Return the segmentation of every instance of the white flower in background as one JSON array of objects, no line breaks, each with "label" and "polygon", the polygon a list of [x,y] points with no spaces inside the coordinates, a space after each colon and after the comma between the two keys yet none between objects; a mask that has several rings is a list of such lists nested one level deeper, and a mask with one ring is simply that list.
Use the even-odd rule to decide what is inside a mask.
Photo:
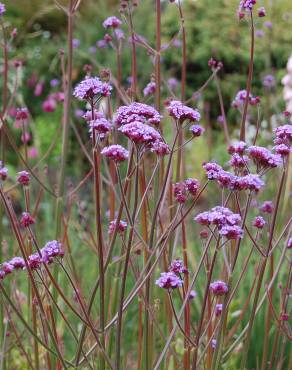
[{"label": "white flower in background", "polygon": [[288,60],[287,67],[287,75],[284,76],[282,80],[282,84],[284,85],[283,93],[283,97],[286,102],[286,110],[292,113],[292,55],[291,55]]}]

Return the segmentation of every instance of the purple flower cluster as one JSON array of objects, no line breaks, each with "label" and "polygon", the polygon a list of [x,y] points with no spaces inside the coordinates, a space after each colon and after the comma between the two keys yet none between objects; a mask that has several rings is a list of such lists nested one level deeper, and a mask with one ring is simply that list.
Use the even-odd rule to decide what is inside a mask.
[{"label": "purple flower cluster", "polygon": [[205,129],[200,125],[192,125],[189,130],[190,130],[190,131],[193,135],[195,137],[200,137],[205,131]]},{"label": "purple flower cluster", "polygon": [[179,275],[188,273],[188,270],[184,265],[183,261],[177,259],[172,261],[170,267],[169,266],[169,271],[175,273],[173,274]]},{"label": "purple flower cluster", "polygon": [[242,156],[236,153],[235,152],[232,156],[230,161],[229,162],[230,166],[232,166],[234,168],[243,168],[247,166],[247,161],[248,163],[249,159],[247,156]]},{"label": "purple flower cluster", "polygon": [[198,180],[196,179],[188,178],[182,182],[173,184],[173,188],[174,192],[174,196],[179,203],[185,203],[189,194],[193,196],[195,196],[196,195],[200,185]]},{"label": "purple flower cluster", "polygon": [[287,124],[282,126],[277,127],[274,131],[275,133],[275,137],[274,142],[276,145],[274,149],[276,153],[282,156],[287,156],[291,152],[292,140],[292,126],[291,124]]},{"label": "purple flower cluster", "polygon": [[267,89],[271,89],[276,86],[276,80],[274,76],[270,74],[268,74],[263,77],[263,86]]},{"label": "purple flower cluster", "polygon": [[168,145],[169,144],[167,144],[161,140],[156,140],[158,141],[152,142],[148,145],[148,149],[152,152],[157,154],[157,155],[161,157],[169,154],[170,153],[170,149]]},{"label": "purple flower cluster", "polygon": [[[238,109],[242,107],[243,107],[247,97],[247,91],[245,90],[240,90],[236,95],[231,105],[233,108]],[[259,97],[254,97],[250,92],[248,101],[250,105],[257,105],[260,101]]]},{"label": "purple flower cluster", "polygon": [[281,156],[276,154],[272,154],[269,150],[263,147],[257,146],[250,146],[247,151],[249,156],[256,164],[259,168],[273,168],[279,166],[282,162]]},{"label": "purple flower cluster", "polygon": [[263,217],[259,216],[257,216],[253,221],[253,226],[259,229],[261,229],[265,226],[266,222]]},{"label": "purple flower cluster", "polygon": [[5,4],[1,3],[0,4],[0,17],[3,16],[3,15],[5,12],[6,11]]},{"label": "purple flower cluster", "polygon": [[239,142],[234,142],[233,144],[229,145],[228,150],[229,154],[236,154],[234,153],[241,155],[244,153],[246,147],[246,143],[242,141],[237,141]]},{"label": "purple flower cluster", "polygon": [[109,223],[108,234],[110,235],[114,234],[116,228],[117,228],[117,232],[121,234],[122,233],[126,231],[128,225],[127,222],[120,220],[118,224],[117,225],[117,220],[114,220]]},{"label": "purple flower cluster", "polygon": [[149,123],[155,125],[159,125],[162,117],[161,116],[156,109],[151,106],[140,103],[134,102],[127,106],[122,106],[118,108],[116,115],[115,121],[118,126],[123,125],[134,122]]},{"label": "purple flower cluster", "polygon": [[[27,257],[29,267],[34,270],[40,268],[42,264],[51,264],[55,258],[64,256],[64,251],[63,251],[61,243],[55,240],[48,242],[40,251],[40,253],[35,253]],[[25,269],[26,266],[25,261],[22,257],[13,257],[10,261],[2,263],[0,267],[0,280],[3,280],[6,276],[14,271],[14,270]]]},{"label": "purple flower cluster", "polygon": [[170,271],[169,272],[165,272],[161,273],[160,278],[156,280],[155,284],[162,288],[169,290],[172,289],[176,289],[177,287],[181,287],[183,284],[183,280],[174,273],[175,272]]},{"label": "purple flower cluster", "polygon": [[215,309],[215,316],[217,317],[221,315],[223,308],[223,304],[216,304]]},{"label": "purple flower cluster", "polygon": [[170,116],[182,123],[186,120],[190,121],[191,122],[197,122],[199,121],[201,117],[199,112],[197,109],[193,109],[189,107],[184,105],[181,101],[176,100],[172,100],[167,107],[168,113],[169,111]]},{"label": "purple flower cluster", "polygon": [[149,82],[143,90],[143,93],[145,97],[149,96],[154,94],[156,90],[156,83],[152,81],[150,82]]},{"label": "purple flower cluster", "polygon": [[226,283],[222,281],[218,280],[219,281],[215,281],[210,284],[210,289],[214,295],[219,296],[225,295],[228,291],[228,287]]},{"label": "purple flower cluster", "polygon": [[117,162],[120,162],[125,160],[128,159],[129,153],[125,148],[120,145],[116,144],[118,145],[111,145],[107,147],[104,148],[101,152],[101,154],[108,158]]},{"label": "purple flower cluster", "polygon": [[0,179],[1,181],[5,181],[7,179],[8,175],[8,170],[5,166],[4,168],[2,161],[0,161]]},{"label": "purple flower cluster", "polygon": [[21,226],[25,228],[31,226],[29,225],[33,225],[35,222],[34,218],[27,212],[23,212],[21,218],[20,222]]},{"label": "purple flower cluster", "polygon": [[122,23],[120,19],[119,19],[115,16],[111,16],[104,20],[106,21],[103,22],[103,26],[105,29],[112,28],[116,28],[120,27]]},{"label": "purple flower cluster", "polygon": [[212,162],[210,162],[203,165],[204,170],[205,169],[208,180],[216,180],[221,187],[237,191],[248,190],[257,192],[265,185],[263,180],[261,180],[260,176],[256,174],[250,174],[243,176],[237,176],[227,171],[224,171],[221,166]]},{"label": "purple flower cluster", "polygon": [[264,201],[262,205],[260,206],[260,210],[264,213],[272,214],[270,213],[272,213],[274,209],[274,205],[272,201]]},{"label": "purple flower cluster", "polygon": [[89,126],[90,128],[89,132],[92,134],[93,133],[97,134],[100,140],[103,139],[104,139],[105,135],[110,132],[113,126],[112,125],[104,116],[101,117],[89,122]]},{"label": "purple flower cluster", "polygon": [[73,95],[77,98],[81,100],[87,100],[92,99],[97,96],[103,96],[105,97],[110,95],[111,93],[112,88],[110,84],[106,82],[102,82],[98,77],[87,77],[76,86],[74,90]]},{"label": "purple flower cluster", "polygon": [[204,226],[214,225],[218,227],[219,233],[220,235],[229,239],[237,239],[243,237],[243,230],[238,226],[241,222],[241,218],[239,214],[235,214],[229,209],[221,206],[217,206],[208,211],[198,214],[194,219],[195,221]]},{"label": "purple flower cluster", "polygon": [[256,4],[257,0],[241,0],[239,6],[240,9],[247,10],[252,10],[253,6]]},{"label": "purple flower cluster", "polygon": [[24,186],[28,186],[30,182],[30,174],[26,171],[20,171],[19,173],[18,171],[17,178],[17,182],[22,185]]},{"label": "purple flower cluster", "polygon": [[152,142],[154,142],[158,140],[161,141],[162,139],[160,133],[156,130],[154,128],[142,123],[139,121],[135,121],[121,126],[118,130],[130,139],[136,144],[148,144]]}]

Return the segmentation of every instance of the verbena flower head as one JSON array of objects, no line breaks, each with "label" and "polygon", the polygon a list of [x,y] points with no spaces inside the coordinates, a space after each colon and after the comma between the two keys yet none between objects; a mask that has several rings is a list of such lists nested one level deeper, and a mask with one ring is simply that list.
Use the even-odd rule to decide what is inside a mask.
[{"label": "verbena flower head", "polygon": [[160,278],[156,280],[155,284],[162,288],[169,290],[171,289],[175,289],[182,286],[183,284],[183,280],[177,276],[174,272],[163,272],[162,274],[161,272]]},{"label": "verbena flower head", "polygon": [[108,158],[117,162],[120,162],[125,160],[128,159],[129,155],[129,152],[125,148],[120,145],[116,144],[118,145],[111,145],[107,147],[104,148],[101,152],[101,154]]},{"label": "verbena flower head", "polygon": [[5,4],[1,3],[0,4],[0,17],[3,16],[3,15],[6,11]]},{"label": "verbena flower head", "polygon": [[180,203],[185,203],[187,199],[187,188],[185,183],[183,182],[178,182],[180,183],[175,183],[173,186],[174,196],[176,200]]},{"label": "verbena flower head", "polygon": [[18,120],[27,120],[29,116],[29,114],[28,109],[24,107],[25,108],[19,108],[16,110],[16,114],[15,118]]},{"label": "verbena flower head", "polygon": [[156,140],[155,142],[151,142],[148,147],[151,152],[156,153],[159,157],[167,155],[170,153],[170,149],[168,145],[169,144],[167,144],[161,140]]},{"label": "verbena flower head", "polygon": [[122,106],[118,108],[116,115],[115,121],[119,126],[134,122],[139,121],[143,123],[149,123],[157,126],[160,122],[162,117],[154,107],[141,103],[134,102],[127,106]]},{"label": "verbena flower head", "polygon": [[28,257],[28,263],[30,267],[32,270],[40,268],[41,264],[42,264],[42,260],[41,256],[37,253],[33,254]]},{"label": "verbena flower head", "polygon": [[291,146],[292,144],[292,124],[285,124],[287,125],[280,126],[275,129],[274,128],[275,137],[275,141],[274,139],[275,144],[279,145],[280,144],[284,144],[288,146]]},{"label": "verbena flower head", "polygon": [[248,190],[258,192],[261,188],[265,186],[265,184],[263,180],[261,179],[259,175],[254,174],[250,174],[242,177],[237,177],[234,187],[237,190]]},{"label": "verbena flower head", "polygon": [[220,316],[222,312],[223,308],[223,304],[216,304],[215,309],[215,313],[216,317]]},{"label": "verbena flower head", "polygon": [[149,96],[154,94],[156,90],[156,83],[152,81],[153,82],[149,82],[143,90],[143,93],[145,97]]},{"label": "verbena flower head", "polygon": [[263,86],[267,89],[271,89],[276,86],[276,80],[274,76],[270,74],[268,74],[263,77]]},{"label": "verbena flower head", "polygon": [[0,179],[1,181],[5,181],[7,179],[8,175],[8,170],[7,168],[3,166],[2,161],[0,161]]},{"label": "verbena flower head", "polygon": [[192,195],[196,195],[200,185],[199,181],[197,179],[189,178],[185,180],[184,181],[184,182],[186,186],[188,192]]},{"label": "verbena flower head", "polygon": [[[238,91],[231,105],[232,107],[237,109],[243,107],[244,104],[246,100],[247,95],[247,91],[245,90],[241,90],[239,91]],[[249,103],[253,97],[251,93],[249,93]]]},{"label": "verbena flower head", "polygon": [[182,123],[186,120],[190,121],[191,122],[197,122],[199,121],[201,117],[199,111],[196,109],[194,109],[184,105],[181,101],[176,100],[172,100],[167,107],[170,116]]},{"label": "verbena flower head", "polygon": [[250,158],[261,168],[273,168],[279,166],[282,162],[281,156],[277,155],[278,154],[273,154],[267,149],[263,147],[257,146],[250,146],[247,151]]},{"label": "verbena flower head", "polygon": [[274,205],[273,202],[268,200],[269,201],[264,201],[262,205],[260,206],[260,210],[264,213],[272,214],[270,213],[272,213],[274,209]]},{"label": "verbena flower head", "polygon": [[195,137],[200,137],[205,131],[205,130],[202,126],[198,125],[192,125],[189,130],[190,130],[190,131],[193,135]]},{"label": "verbena flower head", "polygon": [[231,154],[236,154],[234,153],[241,155],[244,153],[246,147],[246,143],[242,141],[237,141],[239,142],[234,142],[233,144],[229,145],[228,149],[228,153]]},{"label": "verbena flower head", "polygon": [[25,268],[25,262],[23,258],[21,257],[13,257],[9,262],[9,264],[13,266],[15,270],[16,269],[21,269]]},{"label": "verbena flower head", "polygon": [[182,260],[174,260],[173,262],[172,260],[170,267],[169,266],[169,271],[175,273],[177,275],[184,274],[188,273],[188,271],[184,264]]},{"label": "verbena flower head", "polygon": [[47,244],[41,249],[42,261],[44,263],[49,264],[53,262],[54,258],[58,257],[62,257],[64,256],[64,252],[62,248],[62,244],[59,242],[55,240],[45,243]]},{"label": "verbena flower head", "polygon": [[241,218],[239,214],[237,214],[233,213],[230,209],[224,207],[218,206],[217,206],[208,211],[203,212],[197,215],[194,219],[195,221],[204,226],[210,226],[211,224],[216,225],[220,229],[224,226],[232,226],[239,225],[241,221]]},{"label": "verbena flower head", "polygon": [[126,124],[120,127],[118,130],[130,139],[136,144],[151,143],[162,139],[160,133],[152,127],[149,126],[138,121],[134,121],[134,122]]},{"label": "verbena flower head", "polygon": [[285,157],[289,155],[292,150],[292,148],[284,144],[278,144],[280,145],[276,145],[273,149],[275,152],[277,154],[283,157]]},{"label": "verbena flower head", "polygon": [[108,234],[110,235],[114,234],[116,228],[117,228],[117,232],[121,234],[122,233],[126,231],[128,224],[127,226],[127,222],[120,220],[118,224],[117,221],[118,220],[114,220],[109,223],[109,225]]},{"label": "verbena flower head", "polygon": [[120,19],[115,16],[110,16],[103,22],[103,26],[105,29],[112,28],[117,28],[121,26],[122,22]]},{"label": "verbena flower head", "polygon": [[2,267],[2,271],[6,274],[5,275],[11,274],[14,269],[14,266],[9,262],[4,262],[1,267]]},{"label": "verbena flower head", "polygon": [[259,229],[261,229],[265,226],[266,222],[263,217],[259,216],[258,216],[254,218],[253,222],[253,226]]},{"label": "verbena flower head", "polygon": [[258,10],[258,16],[261,17],[265,17],[266,15],[266,9],[264,7],[260,7]]},{"label": "verbena flower head", "polygon": [[252,10],[254,5],[256,4],[257,0],[241,0],[239,4],[239,8],[243,10]]},{"label": "verbena flower head", "polygon": [[232,166],[234,168],[243,168],[247,166],[247,161],[248,163],[249,159],[247,156],[242,156],[236,153],[235,152],[232,156],[230,161],[229,162],[230,166]]},{"label": "verbena flower head", "polygon": [[94,120],[89,123],[90,127],[90,131],[99,134],[105,134],[109,132],[112,128],[112,125],[106,118],[102,117]]},{"label": "verbena flower head", "polygon": [[17,182],[22,185],[25,186],[29,185],[30,181],[30,174],[26,171],[21,171],[17,173]]},{"label": "verbena flower head", "polygon": [[29,225],[33,225],[35,222],[34,218],[27,212],[23,212],[21,217],[21,221],[20,222],[21,226],[25,228],[31,226]]},{"label": "verbena flower head", "polygon": [[233,226],[228,225],[224,225],[219,231],[219,234],[229,240],[240,239],[243,237],[243,232],[242,228],[236,225],[231,225]]},{"label": "verbena flower head", "polygon": [[216,339],[212,339],[211,342],[211,347],[214,351],[216,349],[217,345],[217,340]]},{"label": "verbena flower head", "polygon": [[210,284],[210,289],[214,295],[219,296],[225,295],[228,291],[228,287],[226,283],[222,281],[218,280],[219,281],[215,281]]},{"label": "verbena flower head", "polygon": [[205,168],[206,174],[208,179],[211,180],[217,179],[218,175],[222,170],[222,167],[216,163],[214,162],[209,162],[204,164],[203,165],[204,170]]},{"label": "verbena flower head", "polygon": [[291,236],[288,240],[287,244],[287,248],[289,249],[292,248],[292,238]]},{"label": "verbena flower head", "polygon": [[191,290],[190,294],[189,295],[189,300],[190,300],[194,299],[197,295],[197,294],[195,290]]},{"label": "verbena flower head", "polygon": [[74,90],[73,95],[80,100],[87,100],[92,99],[97,96],[109,96],[111,92],[112,88],[110,84],[106,82],[102,82],[98,77],[87,77],[76,86]]}]

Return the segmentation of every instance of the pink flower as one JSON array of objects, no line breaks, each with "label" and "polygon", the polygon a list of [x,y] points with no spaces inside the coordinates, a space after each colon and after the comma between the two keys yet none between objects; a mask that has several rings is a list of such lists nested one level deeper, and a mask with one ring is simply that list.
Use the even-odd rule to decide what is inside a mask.
[{"label": "pink flower", "polygon": [[227,293],[228,291],[228,287],[226,283],[222,281],[218,280],[219,281],[214,281],[214,282],[210,284],[210,289],[214,295],[221,296]]},{"label": "pink flower", "polygon": [[152,142],[150,143],[148,147],[149,147],[150,151],[157,154],[157,155],[161,157],[169,154],[170,153],[170,149],[168,145],[169,144],[167,144],[161,140],[156,140],[158,141]]},{"label": "pink flower", "polygon": [[202,126],[198,125],[192,125],[189,130],[190,130],[194,137],[200,137],[205,131],[205,130]]},{"label": "pink flower", "polygon": [[195,109],[193,109],[184,105],[181,101],[176,100],[172,100],[167,107],[170,116],[182,123],[186,120],[190,121],[191,122],[197,122],[199,121],[201,117],[199,112]]},{"label": "pink flower", "polygon": [[107,18],[103,23],[103,27],[107,29],[110,28],[116,28],[120,27],[122,23],[121,20],[114,16],[111,16]]},{"label": "pink flower", "polygon": [[266,222],[263,217],[259,216],[255,217],[255,218],[253,222],[253,226],[259,229],[261,229],[265,226]]},{"label": "pink flower", "polygon": [[149,126],[138,121],[134,121],[134,122],[126,124],[120,127],[118,130],[130,139],[135,143],[137,144],[148,143],[154,142],[158,140],[161,140],[161,136],[159,132],[152,127]]},{"label": "pink flower", "polygon": [[223,304],[216,304],[215,309],[215,316],[217,317],[221,315],[223,307]]},{"label": "pink flower", "polygon": [[25,228],[31,226],[29,225],[33,225],[35,222],[34,218],[27,212],[23,212],[22,215],[20,223],[21,223],[21,226]]},{"label": "pink flower", "polygon": [[42,108],[44,112],[48,112],[48,113],[56,111],[55,110],[57,105],[55,100],[50,98],[50,99],[45,100],[42,104]]},{"label": "pink flower", "polygon": [[28,109],[24,107],[25,108],[19,108],[16,110],[16,114],[15,118],[18,120],[27,120],[29,116],[29,114]]},{"label": "pink flower", "polygon": [[120,219],[119,224],[117,224],[117,220],[112,220],[109,225],[108,234],[111,235],[114,233],[116,228],[117,228],[117,232],[121,234],[122,233],[126,231],[128,224],[127,226],[127,222],[121,220]]},{"label": "pink flower", "polygon": [[162,288],[170,290],[171,289],[175,289],[182,286],[183,284],[183,282],[175,273],[171,272],[163,272],[162,274],[161,272],[160,278],[156,280],[156,285],[157,285]]},{"label": "pink flower", "polygon": [[31,158],[37,158],[38,154],[38,152],[36,148],[35,147],[31,147],[30,149],[29,147],[28,153],[28,157]]},{"label": "pink flower", "polygon": [[264,213],[272,214],[270,213],[272,213],[274,209],[274,205],[272,201],[264,201],[262,205],[260,206],[260,210]]},{"label": "pink flower", "polygon": [[224,237],[225,237],[229,240],[239,239],[243,237],[243,232],[242,228],[236,225],[231,226],[229,225],[225,225],[219,230],[219,234]]},{"label": "pink flower", "polygon": [[18,171],[17,178],[17,182],[22,185],[25,186],[29,185],[30,181],[30,174],[26,171],[20,171],[19,173]]},{"label": "pink flower", "polygon": [[266,11],[264,7],[260,7],[258,10],[258,16],[261,17],[265,17],[266,15]]},{"label": "pink flower", "polygon": [[108,158],[117,162],[120,162],[125,160],[128,159],[129,153],[127,150],[120,145],[111,145],[109,146],[104,148],[101,152],[101,154]]},{"label": "pink flower", "polygon": [[145,97],[149,96],[154,94],[156,90],[156,83],[152,81],[153,82],[149,82],[145,88],[144,87],[143,93]]},{"label": "pink flower", "polygon": [[41,82],[37,83],[36,87],[35,85],[34,96],[40,96],[42,94],[44,86],[44,82],[42,80]]},{"label": "pink flower", "polygon": [[127,106],[122,106],[118,108],[116,115],[115,121],[118,126],[138,121],[142,123],[149,123],[157,126],[160,122],[162,117],[154,107],[140,103],[134,102]]},{"label": "pink flower", "polygon": [[184,265],[182,260],[174,260],[173,262],[172,260],[170,267],[169,266],[169,271],[175,273],[177,275],[184,274],[188,273],[188,270]]},{"label": "pink flower", "polygon": [[5,181],[7,179],[8,175],[8,170],[7,168],[3,166],[2,161],[0,161],[0,180]]},{"label": "pink flower", "polygon": [[96,96],[100,95],[101,96],[109,96],[111,93],[112,88],[110,84],[103,82],[97,77],[87,77],[76,86],[74,90],[73,95],[80,100],[85,100],[92,99]]}]

